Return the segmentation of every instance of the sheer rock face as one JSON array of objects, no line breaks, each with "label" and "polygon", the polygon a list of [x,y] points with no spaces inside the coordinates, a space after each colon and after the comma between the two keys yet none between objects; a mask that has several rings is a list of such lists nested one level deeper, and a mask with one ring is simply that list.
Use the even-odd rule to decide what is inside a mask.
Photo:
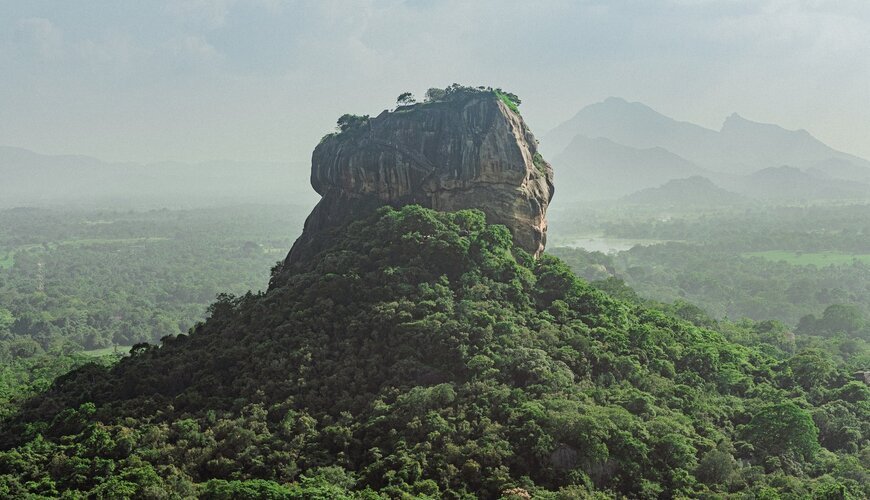
[{"label": "sheer rock face", "polygon": [[392,112],[384,112],[355,129],[328,136],[315,148],[312,159],[311,184],[322,198],[305,223],[304,231],[293,247],[286,262],[290,264],[317,252],[318,234],[356,218],[379,206],[417,204],[444,212],[476,207],[486,214],[488,222],[508,226],[517,245],[537,256],[543,251],[546,240],[546,210],[554,191],[552,167],[537,154],[537,142],[523,120],[491,92],[468,92],[446,101],[406,106]]}]

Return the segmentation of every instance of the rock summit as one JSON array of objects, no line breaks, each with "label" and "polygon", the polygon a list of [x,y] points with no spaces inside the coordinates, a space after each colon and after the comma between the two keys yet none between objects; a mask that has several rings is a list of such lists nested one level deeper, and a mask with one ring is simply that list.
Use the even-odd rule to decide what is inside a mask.
[{"label": "rock summit", "polygon": [[539,155],[536,140],[517,110],[518,98],[500,90],[454,86],[428,97],[426,102],[403,105],[374,117],[346,115],[339,120],[339,131],[325,136],[314,150],[312,157],[311,185],[323,197],[306,220],[303,233],[294,245],[285,263],[290,264],[317,253],[319,236],[326,231],[360,217],[383,205],[399,206],[415,204],[441,211],[475,208],[484,211],[488,222],[506,225],[518,245],[536,257],[543,251],[546,241],[546,210],[554,192],[552,167]]}]

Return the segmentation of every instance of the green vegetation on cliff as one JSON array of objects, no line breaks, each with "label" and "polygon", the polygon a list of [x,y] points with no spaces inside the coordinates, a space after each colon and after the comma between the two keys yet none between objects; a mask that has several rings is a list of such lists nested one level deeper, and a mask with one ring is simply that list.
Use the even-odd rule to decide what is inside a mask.
[{"label": "green vegetation on cliff", "polygon": [[481,211],[442,213],[413,206],[385,210],[338,231],[322,253],[276,275],[269,293],[223,296],[210,307],[210,318],[186,335],[164,337],[160,346],[138,345],[115,366],[87,365],[57,380],[52,388],[26,403],[0,430],[0,496],[88,494],[101,497],[312,498],[529,498],[575,498],[622,495],[636,498],[724,496],[854,498],[868,497],[867,439],[870,434],[870,390],[819,349],[791,354],[770,343],[758,349],[731,342],[725,335],[635,302],[618,300],[581,281],[558,259],[547,256],[534,260],[513,245],[505,227],[485,224]]}]

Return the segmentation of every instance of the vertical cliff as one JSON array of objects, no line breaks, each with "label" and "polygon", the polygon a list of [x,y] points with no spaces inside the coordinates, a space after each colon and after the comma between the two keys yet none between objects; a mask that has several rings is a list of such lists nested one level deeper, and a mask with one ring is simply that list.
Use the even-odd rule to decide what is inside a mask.
[{"label": "vertical cliff", "polygon": [[538,154],[536,140],[516,109],[491,90],[460,88],[448,93],[442,100],[400,107],[392,112],[385,111],[375,118],[356,120],[341,132],[326,136],[312,153],[311,185],[323,197],[307,219],[304,230],[288,256],[287,263],[291,264],[317,252],[319,238],[329,229],[366,214],[377,206],[417,204],[444,212],[475,207],[485,212],[488,222],[502,224],[509,228],[517,244],[537,257],[543,250],[546,242],[546,210],[554,191],[552,167]]}]

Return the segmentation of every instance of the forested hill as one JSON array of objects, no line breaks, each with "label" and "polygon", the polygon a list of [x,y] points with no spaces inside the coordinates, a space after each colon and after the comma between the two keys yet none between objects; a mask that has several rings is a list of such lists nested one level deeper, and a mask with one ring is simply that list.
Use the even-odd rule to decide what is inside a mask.
[{"label": "forested hill", "polygon": [[641,305],[615,300],[578,279],[561,261],[546,255],[536,260],[513,244],[507,228],[485,224],[482,211],[444,213],[408,206],[398,210],[388,208],[341,229],[321,253],[262,294],[222,298],[210,307],[210,318],[187,334],[164,338],[160,346],[138,345],[115,367],[89,365],[57,380],[50,390],[30,401],[0,432],[0,496],[87,494],[97,497],[318,498],[604,498],[716,498],[743,494],[758,498],[867,498],[866,452],[870,426],[870,391],[815,350],[788,356],[771,344],[754,349],[732,343],[720,332],[704,329]]}]

